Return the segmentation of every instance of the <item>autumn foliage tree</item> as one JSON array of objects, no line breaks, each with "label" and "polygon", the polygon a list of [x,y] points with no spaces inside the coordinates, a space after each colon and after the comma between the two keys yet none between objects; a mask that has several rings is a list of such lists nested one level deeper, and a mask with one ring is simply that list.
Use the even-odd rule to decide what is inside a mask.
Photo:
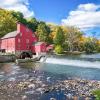
[{"label": "autumn foliage tree", "polygon": [[14,18],[12,14],[10,14],[12,13],[6,10],[0,9],[0,37],[1,37],[10,32],[16,30],[16,26],[17,18]]},{"label": "autumn foliage tree", "polygon": [[72,26],[67,26],[64,28],[65,38],[65,42],[68,46],[69,44],[69,50],[72,51],[78,50],[80,39],[81,35],[82,37],[82,32],[78,29]]}]

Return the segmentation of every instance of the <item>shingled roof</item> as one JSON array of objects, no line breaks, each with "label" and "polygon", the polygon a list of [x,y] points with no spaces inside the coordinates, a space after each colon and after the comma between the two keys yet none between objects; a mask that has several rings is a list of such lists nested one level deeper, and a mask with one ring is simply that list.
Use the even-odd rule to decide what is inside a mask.
[{"label": "shingled roof", "polygon": [[18,34],[20,34],[16,31],[12,31],[14,32],[11,32],[2,37],[1,39],[4,39],[14,37]]}]

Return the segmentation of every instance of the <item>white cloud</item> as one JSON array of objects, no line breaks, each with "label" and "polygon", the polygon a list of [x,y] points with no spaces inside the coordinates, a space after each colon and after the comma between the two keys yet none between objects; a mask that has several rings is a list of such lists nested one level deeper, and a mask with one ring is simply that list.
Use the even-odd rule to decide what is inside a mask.
[{"label": "white cloud", "polygon": [[96,5],[92,3],[87,3],[89,4],[80,4],[78,7],[78,9],[88,11],[94,11],[98,9],[99,7],[100,9],[100,5]]},{"label": "white cloud", "polygon": [[29,17],[34,16],[34,12],[29,10],[29,1],[27,0],[0,0],[0,8],[9,9],[7,10],[12,10],[19,11],[23,13],[24,17],[28,18]]},{"label": "white cloud", "polygon": [[88,30],[92,28],[99,27],[100,27],[100,5],[98,5],[91,3],[87,3],[89,4],[80,4],[77,8],[76,10],[70,12],[68,17],[66,19],[62,19],[62,24],[64,25],[68,25],[75,26],[83,30]]}]

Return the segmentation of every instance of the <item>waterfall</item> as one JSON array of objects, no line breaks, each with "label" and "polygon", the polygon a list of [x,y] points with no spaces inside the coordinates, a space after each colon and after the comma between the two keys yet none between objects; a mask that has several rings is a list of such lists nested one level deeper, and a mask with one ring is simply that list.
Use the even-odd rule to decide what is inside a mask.
[{"label": "waterfall", "polygon": [[45,63],[45,62],[47,58],[45,55],[43,58],[42,56],[39,62]]},{"label": "waterfall", "polygon": [[47,58],[45,62],[46,63],[56,64],[63,65],[72,66],[81,67],[94,68],[100,68],[100,62],[98,61],[90,62],[92,61],[81,60],[77,60],[65,58],[63,59],[59,58],[55,58],[51,57],[52,58]]}]

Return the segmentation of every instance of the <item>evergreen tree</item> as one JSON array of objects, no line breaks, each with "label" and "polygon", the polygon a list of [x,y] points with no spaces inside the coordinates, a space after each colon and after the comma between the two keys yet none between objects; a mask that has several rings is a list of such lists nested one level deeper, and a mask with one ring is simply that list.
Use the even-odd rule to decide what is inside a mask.
[{"label": "evergreen tree", "polygon": [[56,33],[56,34],[54,38],[54,43],[55,45],[59,45],[63,46],[65,38],[64,40],[64,33],[61,27],[58,27]]}]

